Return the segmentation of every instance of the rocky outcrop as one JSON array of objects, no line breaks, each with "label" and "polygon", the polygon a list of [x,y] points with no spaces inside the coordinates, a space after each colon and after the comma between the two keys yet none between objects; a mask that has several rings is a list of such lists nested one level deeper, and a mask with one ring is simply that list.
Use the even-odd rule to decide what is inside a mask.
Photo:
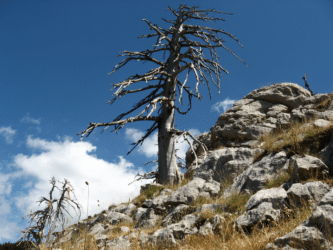
[{"label": "rocky outcrop", "polygon": [[[312,118],[316,118],[327,121],[333,120],[333,102],[331,98],[328,94],[319,94],[312,96],[309,91],[294,83],[280,83],[264,87],[253,91],[240,100],[235,103],[232,108],[221,114],[216,123],[209,131],[204,133],[197,138],[205,144],[212,151],[222,147],[245,147],[250,148],[258,146],[258,140],[260,136],[268,133],[274,130],[288,125],[293,121],[304,121]],[[193,152],[189,149],[186,154],[187,167],[189,169],[195,158]],[[198,143],[194,143],[194,148],[198,156],[203,154]],[[322,126],[327,123],[318,120],[318,125]]]},{"label": "rocky outcrop", "polygon": [[[320,181],[309,181],[313,176],[323,181],[328,175],[333,176],[333,137],[320,143],[318,152],[321,159],[308,155],[297,155],[286,148],[268,153],[263,150],[259,141],[261,136],[279,129],[286,129],[295,121],[308,121],[304,126],[320,129],[327,127],[333,119],[333,102],[329,94],[318,94],[313,96],[299,85],[291,83],[281,83],[261,88],[253,91],[237,102],[227,111],[220,115],[216,123],[210,130],[196,138],[208,147],[205,157],[203,148],[196,142],[192,145],[199,159],[195,160],[194,153],[188,149],[186,156],[187,171],[185,175],[190,179],[188,183],[174,191],[166,188],[159,184],[146,184],[141,187],[141,195],[149,188],[161,190],[143,202],[132,203],[115,206],[104,212],[70,227],[60,233],[56,233],[50,245],[57,246],[61,243],[75,239],[80,243],[79,228],[87,228],[90,234],[94,236],[99,249],[128,249],[137,241],[144,249],[147,245],[160,243],[175,245],[190,235],[197,234],[208,236],[225,230],[224,226],[229,217],[233,216],[234,228],[251,234],[252,228],[278,222],[288,214],[292,214],[300,207],[308,204],[314,213],[290,233],[267,245],[267,249],[318,249],[321,247],[333,250],[328,233],[333,230],[333,195],[331,186]],[[246,194],[250,197],[244,209],[231,216],[231,205],[218,204],[235,195]],[[267,182],[272,181],[284,173],[290,174],[290,178],[278,187],[267,189]],[[121,235],[114,238],[107,235],[115,230]],[[299,140],[303,140],[307,135],[298,135]],[[225,184],[231,182],[230,187],[223,189]],[[308,245],[308,248],[302,248],[302,244]],[[211,204],[201,204],[208,200]],[[146,234],[144,230],[150,230],[150,234]]]},{"label": "rocky outcrop", "polygon": [[306,221],[302,223],[292,231],[292,232],[274,240],[274,242],[267,245],[266,249],[309,249],[333,249],[333,245],[331,242],[332,238],[333,226],[333,189],[331,188],[329,192],[326,193],[319,203],[317,207],[310,217]]}]

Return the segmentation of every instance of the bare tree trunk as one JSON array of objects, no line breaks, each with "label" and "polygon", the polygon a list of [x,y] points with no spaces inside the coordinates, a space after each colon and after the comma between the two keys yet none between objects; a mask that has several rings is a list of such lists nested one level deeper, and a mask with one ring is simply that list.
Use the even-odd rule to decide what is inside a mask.
[{"label": "bare tree trunk", "polygon": [[[160,117],[159,128],[158,145],[159,151],[158,149],[159,181],[162,184],[170,184],[172,185],[180,183],[182,179],[182,174],[177,164],[175,152],[175,139],[169,131],[174,128],[174,124],[175,116],[174,109],[169,108],[167,103],[162,103],[162,111]],[[175,87],[175,85],[167,84],[170,88],[166,88],[165,92],[170,94],[174,96],[174,92],[172,92],[172,87]],[[169,80],[171,84],[171,79]]]},{"label": "bare tree trunk", "polygon": [[[158,127],[159,131],[158,140],[158,148],[159,182],[162,184],[169,184],[173,185],[178,184],[182,181],[183,175],[178,167],[176,159],[175,141],[175,137],[170,132],[171,129],[174,129],[175,121],[175,109],[169,106],[169,104],[163,101]],[[173,77],[168,77],[164,85],[164,92],[163,96],[169,99],[171,105],[175,106],[175,98],[177,79],[177,75],[176,73],[179,68],[179,63],[175,63],[175,61],[180,52],[179,42],[180,40],[180,36],[179,34],[182,28],[182,16],[178,16],[175,27],[177,31],[173,34],[171,46],[170,55],[167,64],[167,73]]]},{"label": "bare tree trunk", "polygon": [[64,200],[65,195],[68,190],[68,186],[66,189],[67,181],[66,179],[63,188],[62,193],[57,205],[57,210],[56,210],[54,218],[50,228],[45,242],[46,242],[47,246],[49,244],[52,236],[52,232],[53,232],[56,226],[57,219],[59,218],[59,214],[61,214],[62,204],[62,203]]}]

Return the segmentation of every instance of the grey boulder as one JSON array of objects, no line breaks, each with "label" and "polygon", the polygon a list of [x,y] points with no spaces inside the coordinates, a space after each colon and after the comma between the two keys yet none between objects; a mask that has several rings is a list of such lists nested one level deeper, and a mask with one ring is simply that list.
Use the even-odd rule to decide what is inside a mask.
[{"label": "grey boulder", "polygon": [[307,180],[314,177],[319,178],[323,178],[329,174],[328,167],[319,159],[315,157],[307,155],[300,156],[296,155],[295,155],[289,160],[290,168],[294,170],[293,171],[291,178],[292,183],[293,182],[298,182]]},{"label": "grey boulder", "polygon": [[252,165],[242,173],[233,180],[233,184],[227,189],[223,192],[223,197],[227,198],[235,194],[239,194],[243,192],[248,194],[255,193],[260,190],[264,189],[265,185],[269,179],[274,179],[279,173],[288,169],[287,160],[287,154],[283,151],[276,154],[272,153]]},{"label": "grey boulder", "polygon": [[153,208],[148,208],[145,213],[142,214],[138,220],[138,221],[135,226],[137,228],[153,228],[156,224],[157,221],[161,216],[155,214],[155,212]]},{"label": "grey boulder", "polygon": [[181,204],[189,204],[197,199],[200,195],[200,194],[212,196],[217,195],[217,194],[220,190],[220,183],[219,183],[215,181],[210,181],[208,182],[201,178],[193,178],[191,181],[182,187],[177,189],[173,194],[169,196],[165,199],[164,204],[167,206],[177,206]]},{"label": "grey boulder", "polygon": [[196,171],[194,177],[202,178],[206,180],[210,180],[212,179],[219,182],[234,178],[248,168],[253,162],[255,155],[261,152],[261,151],[257,149],[243,148],[226,148],[222,149],[216,150],[209,154]]}]

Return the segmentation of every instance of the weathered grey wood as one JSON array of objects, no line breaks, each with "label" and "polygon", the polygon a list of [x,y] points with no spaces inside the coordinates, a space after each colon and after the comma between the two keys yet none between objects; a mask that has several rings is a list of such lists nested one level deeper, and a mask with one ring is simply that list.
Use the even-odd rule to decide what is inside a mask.
[{"label": "weathered grey wood", "polygon": [[[222,47],[245,64],[234,52],[225,47],[224,42],[219,36],[221,34],[229,37],[243,47],[235,36],[223,30],[215,28],[186,24],[186,22],[192,19],[211,22],[224,19],[216,17],[208,17],[208,13],[231,14],[213,10],[200,10],[195,7],[188,7],[184,5],[180,5],[179,9],[175,10],[169,6],[169,10],[176,16],[175,20],[162,20],[173,25],[168,30],[153,24],[147,20],[143,19],[154,33],[139,37],[144,38],[158,37],[153,49],[139,52],[123,51],[120,56],[127,57],[116,65],[110,75],[131,61],[148,61],[157,64],[157,68],[153,69],[142,75],[134,75],[121,82],[112,84],[115,91],[113,99],[107,103],[113,104],[118,99],[125,95],[148,90],[152,90],[145,98],[140,101],[129,111],[120,115],[111,122],[105,123],[90,123],[87,129],[81,132],[81,141],[84,136],[88,136],[96,127],[105,127],[102,132],[111,126],[115,126],[113,131],[121,130],[128,122],[145,121],[154,121],[153,125],[148,129],[146,134],[138,141],[129,153],[158,128],[158,182],[165,184],[176,184],[181,182],[183,175],[178,167],[175,146],[176,137],[184,136],[185,140],[189,142],[186,136],[194,137],[186,131],[182,132],[175,129],[175,111],[181,114],[187,114],[192,107],[192,96],[201,99],[198,87],[200,83],[207,85],[211,98],[210,81],[217,87],[220,94],[220,74],[229,72],[218,63],[217,47]],[[186,111],[182,111],[175,105],[177,88],[179,93],[179,103],[183,105],[183,93],[188,94],[189,107]],[[190,71],[194,73],[196,81],[194,94],[186,85]],[[152,56],[160,52],[169,52],[167,60],[163,61],[157,59]],[[138,82],[144,82],[148,85],[134,90],[125,89]],[[140,108],[144,108],[139,114],[133,117],[122,119]],[[187,69],[187,73],[183,82],[178,79],[179,74]],[[203,49],[208,49],[212,59],[205,58]],[[156,110],[159,116],[151,116]],[[200,144],[206,152],[205,145]],[[140,178],[145,177],[139,174]],[[147,112],[147,116],[142,115]],[[194,37],[196,40],[189,39]],[[186,51],[182,51],[185,47]]]},{"label": "weathered grey wood", "polygon": [[[52,187],[49,193],[50,197],[49,199],[43,197],[38,201],[40,204],[44,202],[47,204],[44,210],[39,210],[26,216],[30,217],[30,223],[36,220],[36,225],[29,227],[23,231],[20,240],[20,245],[25,239],[28,241],[35,239],[37,250],[45,237],[46,237],[45,244],[47,244],[51,241],[52,234],[56,226],[57,221],[65,222],[63,210],[68,213],[63,203],[68,203],[76,212],[75,207],[70,203],[74,203],[79,212],[81,216],[81,206],[73,199],[69,197],[69,193],[72,192],[74,195],[75,200],[76,198],[74,192],[74,190],[69,181],[65,180],[62,187],[60,199],[53,199],[53,192],[55,188],[60,189],[56,186],[56,182],[53,176],[51,182]],[[48,234],[49,235],[45,235],[44,230],[47,225],[51,225]],[[57,203],[56,211],[53,208],[53,203]]]}]

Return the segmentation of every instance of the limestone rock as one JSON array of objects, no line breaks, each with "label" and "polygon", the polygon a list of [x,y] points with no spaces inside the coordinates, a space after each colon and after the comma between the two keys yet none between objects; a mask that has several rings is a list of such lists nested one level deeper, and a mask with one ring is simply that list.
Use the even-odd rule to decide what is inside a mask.
[{"label": "limestone rock", "polygon": [[162,219],[162,226],[165,227],[174,223],[177,221],[180,221],[183,216],[192,212],[193,212],[193,208],[190,207],[190,206],[183,204],[181,204],[177,206],[172,208],[168,214]]},{"label": "limestone rock", "polygon": [[100,223],[95,224],[89,231],[89,234],[98,235],[102,234],[106,234],[109,230],[109,225],[104,225]]},{"label": "limestone rock", "polygon": [[285,113],[289,111],[288,107],[282,104],[278,104],[274,105],[268,109],[267,115],[268,119],[269,117],[273,117],[276,118],[278,114],[281,114],[279,113],[283,112]]},{"label": "limestone rock", "polygon": [[108,217],[107,214],[103,213],[101,214],[90,224],[95,225],[97,223],[102,223],[106,221],[107,221]]},{"label": "limestone rock", "polygon": [[317,127],[319,127],[323,128],[328,126],[332,123],[324,119],[318,119],[314,121],[314,125]]},{"label": "limestone rock", "polygon": [[281,187],[277,188],[273,188],[259,191],[251,197],[245,206],[247,209],[247,211],[239,217],[237,219],[234,225],[236,229],[242,229],[247,231],[251,231],[251,228],[255,225],[259,223],[267,223],[276,222],[280,219],[281,215],[281,211],[287,204],[286,200],[287,196],[287,192]]},{"label": "limestone rock", "polygon": [[131,223],[134,220],[128,216],[124,214],[116,212],[109,212],[107,215],[107,219],[111,225],[115,225],[120,223],[121,222]]},{"label": "limestone rock", "polygon": [[213,228],[212,224],[208,221],[207,221],[199,228],[199,232],[198,233],[202,235],[212,235],[213,233]]},{"label": "limestone rock", "polygon": [[287,113],[281,113],[277,116],[277,120],[276,124],[281,126],[290,124],[291,119],[291,115]]},{"label": "limestone rock", "polygon": [[256,140],[260,138],[261,136],[270,132],[275,128],[271,126],[266,126],[263,124],[261,125],[260,123],[259,125],[255,124],[256,125],[250,125],[246,127],[242,133],[243,138],[249,140]]},{"label": "limestone rock", "polygon": [[142,208],[140,207],[136,209],[133,215],[133,220],[137,221],[138,220],[139,220],[143,213],[144,214],[147,210],[147,208]]},{"label": "limestone rock", "polygon": [[[129,237],[123,235],[119,237],[111,240],[107,240],[105,243],[105,245],[108,247],[105,250],[107,249],[114,250],[125,250],[130,249],[131,245],[131,243]],[[104,250],[104,247],[102,249]]]},{"label": "limestone rock", "polygon": [[269,223],[273,221],[275,222],[279,221],[280,217],[281,214],[280,209],[274,209],[274,208],[271,202],[261,202],[259,206],[251,210],[246,212],[236,219],[235,225],[234,225],[236,229],[242,229],[247,231],[251,231],[251,227],[259,223]]},{"label": "limestone rock", "polygon": [[315,227],[308,227],[302,224],[296,228],[290,233],[275,240],[274,243],[269,243],[266,247],[267,250],[280,250],[307,249],[333,249],[333,248],[329,248],[330,246],[329,242],[325,238],[323,234]]},{"label": "limestone rock", "polygon": [[302,104],[306,99],[306,98],[311,96],[309,91],[296,84],[292,83],[279,83],[264,87],[253,91],[249,94],[243,98],[248,99],[263,100],[272,103],[276,103],[285,105],[292,109],[296,108]]},{"label": "limestone rock", "polygon": [[166,209],[164,205],[165,204],[165,200],[170,196],[168,195],[161,195],[152,199],[147,199],[142,205],[142,207],[147,208],[152,208],[158,213],[163,213]]},{"label": "limestone rock", "polygon": [[315,157],[307,155],[304,155],[300,157],[296,155],[291,158],[291,159],[289,164],[293,171],[291,178],[292,182],[297,182],[306,180],[312,177],[321,178],[322,178],[328,175],[329,171],[328,172],[328,167],[319,159]]},{"label": "limestone rock", "polygon": [[263,189],[268,179],[275,178],[282,170],[286,170],[287,166],[286,167],[287,161],[287,154],[283,151],[276,154],[272,153],[252,165],[242,173],[234,179],[233,184],[227,189],[223,192],[223,197],[228,198],[234,194],[238,194],[242,192],[251,193],[255,193],[260,190]]},{"label": "limestone rock", "polygon": [[173,234],[176,240],[177,239],[183,239],[186,235],[193,234],[197,233],[198,231],[197,227],[195,227],[195,225],[198,221],[200,217],[200,215],[191,215],[191,214],[183,217],[183,219],[179,222],[168,226],[168,228],[172,229],[173,230]]},{"label": "limestone rock", "polygon": [[[314,205],[317,205],[322,199],[331,189],[331,187],[327,184],[324,183],[320,181],[311,181],[303,184],[308,190],[311,195],[311,196],[314,201]],[[329,197],[328,195],[327,198]]]},{"label": "limestone rock", "polygon": [[331,188],[329,192],[326,193],[319,203],[317,207],[309,218],[298,226],[292,232],[274,240],[274,242],[267,245],[266,249],[290,249],[291,246],[295,249],[328,249],[332,250],[333,246],[331,242],[331,234],[333,227],[333,189]]},{"label": "limestone rock", "polygon": [[329,95],[327,94],[317,94],[306,98],[303,103],[304,105],[315,104],[322,103],[326,101],[329,101],[331,99]]},{"label": "limestone rock", "polygon": [[112,212],[116,212],[123,213],[129,216],[133,213],[132,212],[136,209],[136,206],[132,203],[128,203],[130,204],[121,204],[117,206],[110,209],[109,211]]},{"label": "limestone rock", "polygon": [[222,149],[216,150],[207,156],[207,157],[196,171],[193,177],[198,177],[207,180],[213,179],[214,180],[220,182],[224,180],[232,179],[234,178],[248,168],[253,162],[255,155],[261,151],[257,149],[243,148],[226,148]]},{"label": "limestone rock", "polygon": [[283,188],[279,187],[280,188],[274,188],[261,190],[256,193],[252,196],[251,197],[245,206],[248,210],[250,210],[254,208],[260,204],[264,202],[268,202],[272,204],[274,209],[282,209],[285,204],[285,198],[287,198],[287,193]]},{"label": "limestone rock", "polygon": [[330,141],[328,145],[323,149],[319,152],[319,155],[324,163],[325,164],[326,164],[329,169],[329,172],[332,177],[333,175],[333,136],[332,136]]},{"label": "limestone rock", "polygon": [[183,239],[186,235],[193,234],[197,233],[198,231],[196,224],[198,221],[200,216],[198,215],[186,215],[180,222],[173,224],[170,225],[162,229],[157,230],[150,238],[149,241],[152,242],[156,243],[161,242],[175,245],[177,240]]},{"label": "limestone rock", "polygon": [[304,205],[303,203],[308,203],[312,201],[312,198],[310,193],[307,187],[299,183],[296,183],[292,185],[290,189],[288,189],[287,194],[288,198],[290,202],[291,207],[300,207]]},{"label": "limestone rock", "polygon": [[164,228],[156,230],[152,236],[150,237],[149,241],[154,243],[155,244],[161,243],[168,244],[176,245],[176,241],[173,234],[173,230],[171,228],[167,227]]},{"label": "limestone rock", "polygon": [[153,228],[156,224],[157,221],[161,216],[155,214],[155,212],[153,208],[148,208],[145,213],[142,214],[138,220],[138,221],[135,227],[138,228]]},{"label": "limestone rock", "polygon": [[196,213],[200,213],[209,211],[213,213],[217,211],[223,212],[227,212],[229,210],[229,206],[225,204],[216,204],[212,203],[214,204],[204,204],[199,207],[195,210]]},{"label": "limestone rock", "polygon": [[189,183],[175,191],[172,195],[167,197],[165,201],[165,205],[176,206],[180,204],[189,204],[193,201],[196,200],[199,195],[200,192],[206,183],[206,181],[200,178],[193,178]]}]

